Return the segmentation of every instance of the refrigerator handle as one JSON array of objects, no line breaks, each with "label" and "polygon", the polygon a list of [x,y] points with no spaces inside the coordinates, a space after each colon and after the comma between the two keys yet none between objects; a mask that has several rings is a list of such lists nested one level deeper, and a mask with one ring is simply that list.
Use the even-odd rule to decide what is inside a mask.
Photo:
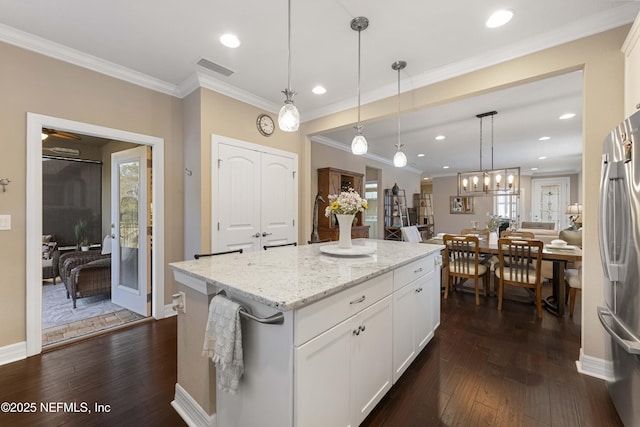
[{"label": "refrigerator handle", "polygon": [[601,179],[599,205],[599,228],[598,226],[600,246],[599,246],[603,271],[604,271],[606,277],[610,279],[608,264],[609,264],[608,241],[609,236],[606,230],[608,222],[608,211],[606,201],[610,183],[609,174],[610,162],[607,154],[603,154],[602,159]]},{"label": "refrigerator handle", "polygon": [[[597,313],[601,323],[607,332],[619,346],[623,348],[628,354],[640,354],[640,341],[623,323],[619,321],[615,315],[610,312],[606,307],[597,307]],[[612,325],[609,324],[605,319],[605,317],[609,317],[624,333],[633,339],[633,340],[624,339],[615,332]]]}]

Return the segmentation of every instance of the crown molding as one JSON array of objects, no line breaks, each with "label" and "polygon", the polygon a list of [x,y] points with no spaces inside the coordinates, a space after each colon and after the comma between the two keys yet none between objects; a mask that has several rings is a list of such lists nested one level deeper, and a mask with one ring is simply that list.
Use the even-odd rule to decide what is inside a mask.
[{"label": "crown molding", "polygon": [[[325,145],[351,154],[351,148],[332,139],[326,137],[320,136],[311,136],[311,141]],[[385,164],[392,166],[394,166],[392,160],[369,152],[360,156],[366,158]],[[411,172],[419,174],[423,174],[423,171],[418,169],[411,166],[407,166],[398,169],[405,170]]]},{"label": "crown molding", "polygon": [[0,23],[0,41],[59,60],[143,87],[172,96],[176,96],[176,85],[164,81],[119,65],[95,56],[68,47]]},{"label": "crown molding", "polygon": [[237,100],[278,115],[281,106],[272,102],[214,78],[200,72],[196,72],[191,75],[182,83],[178,87],[178,97],[183,98],[196,89],[201,88],[205,88]]},{"label": "crown molding", "polygon": [[[426,86],[480,70],[501,63],[590,36],[622,26],[633,22],[638,13],[636,4],[630,3],[575,22],[566,26],[562,29],[548,32],[505,47],[444,66],[436,68],[428,72],[414,75],[401,80],[403,89],[401,93],[408,92]],[[312,120],[352,108],[358,105],[355,97],[313,110],[304,112],[306,121]],[[363,105],[397,95],[397,83],[394,82],[361,95]]]}]

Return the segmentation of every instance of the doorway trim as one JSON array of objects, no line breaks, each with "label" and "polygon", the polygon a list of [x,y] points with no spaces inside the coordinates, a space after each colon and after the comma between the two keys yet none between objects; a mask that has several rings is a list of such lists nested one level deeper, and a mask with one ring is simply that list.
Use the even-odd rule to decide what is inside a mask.
[{"label": "doorway trim", "polygon": [[165,318],[164,294],[164,139],[142,134],[28,112],[27,116],[26,201],[26,343],[26,357],[42,353],[42,277],[41,258],[42,220],[42,146],[41,133],[44,126],[66,131],[133,143],[152,147],[152,194],[154,206],[152,232],[153,246],[159,249],[152,252],[152,316],[156,319]]}]

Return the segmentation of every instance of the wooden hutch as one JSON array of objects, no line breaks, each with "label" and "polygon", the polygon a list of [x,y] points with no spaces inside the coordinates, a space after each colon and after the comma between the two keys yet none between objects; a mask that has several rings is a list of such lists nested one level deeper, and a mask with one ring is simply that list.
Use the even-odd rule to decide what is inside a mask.
[{"label": "wooden hutch", "polygon": [[[329,201],[328,195],[333,194],[338,194],[342,191],[347,191],[348,188],[353,188],[364,198],[364,174],[332,168],[322,168],[318,170],[318,191],[326,203],[318,202],[318,232],[320,240],[330,239],[333,241],[339,241],[339,227],[335,218],[325,217],[324,213]],[[369,225],[364,225],[362,212],[357,212],[356,217],[355,224],[352,228],[351,233],[352,238],[369,238]]]}]

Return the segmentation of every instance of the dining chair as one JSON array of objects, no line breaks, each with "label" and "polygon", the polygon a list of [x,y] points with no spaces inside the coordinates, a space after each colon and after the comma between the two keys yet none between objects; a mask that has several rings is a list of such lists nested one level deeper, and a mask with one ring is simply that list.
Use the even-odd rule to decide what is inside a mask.
[{"label": "dining chair", "polygon": [[565,270],[565,279],[566,283],[569,288],[569,311],[570,317],[573,317],[574,310],[575,306],[575,302],[577,291],[582,289],[582,269],[581,267],[577,269],[569,269]]},{"label": "dining chair", "polygon": [[543,244],[540,240],[523,240],[507,238],[500,238],[498,242],[498,249],[499,267],[496,271],[496,275],[499,280],[498,291],[498,311],[502,310],[504,287],[506,285],[516,286],[535,290],[535,300],[538,318],[542,318],[541,288],[542,278],[541,271]]},{"label": "dining chair", "polygon": [[220,252],[201,254],[195,254],[194,257],[196,260],[202,257],[216,256],[221,255],[234,253],[238,253],[242,254],[243,253],[243,249],[239,249]]},{"label": "dining chair", "polygon": [[503,230],[500,236],[501,237],[517,238],[528,239],[535,239],[535,234],[532,232],[527,231],[507,230]]},{"label": "dining chair", "polygon": [[273,248],[281,247],[286,246],[297,246],[297,242],[292,242],[290,243],[279,244],[273,245],[264,245],[263,248],[265,250]]},{"label": "dining chair", "polygon": [[479,229],[465,228],[460,231],[460,235],[474,235],[488,239],[489,235],[489,231],[487,228],[483,229]]},{"label": "dining chair", "polygon": [[403,241],[407,242],[416,243],[421,243],[422,239],[417,227],[415,226],[406,226],[401,228],[401,233]]},{"label": "dining chair", "polygon": [[483,290],[485,298],[488,294],[489,276],[487,266],[479,262],[479,241],[477,236],[465,235],[445,235],[443,238],[443,243],[445,247],[445,254],[444,259],[446,263],[445,270],[445,292],[444,299],[448,298],[449,289],[453,287],[453,279],[458,278],[462,280],[474,279],[475,291],[476,305],[479,305],[479,278],[483,277]]}]

